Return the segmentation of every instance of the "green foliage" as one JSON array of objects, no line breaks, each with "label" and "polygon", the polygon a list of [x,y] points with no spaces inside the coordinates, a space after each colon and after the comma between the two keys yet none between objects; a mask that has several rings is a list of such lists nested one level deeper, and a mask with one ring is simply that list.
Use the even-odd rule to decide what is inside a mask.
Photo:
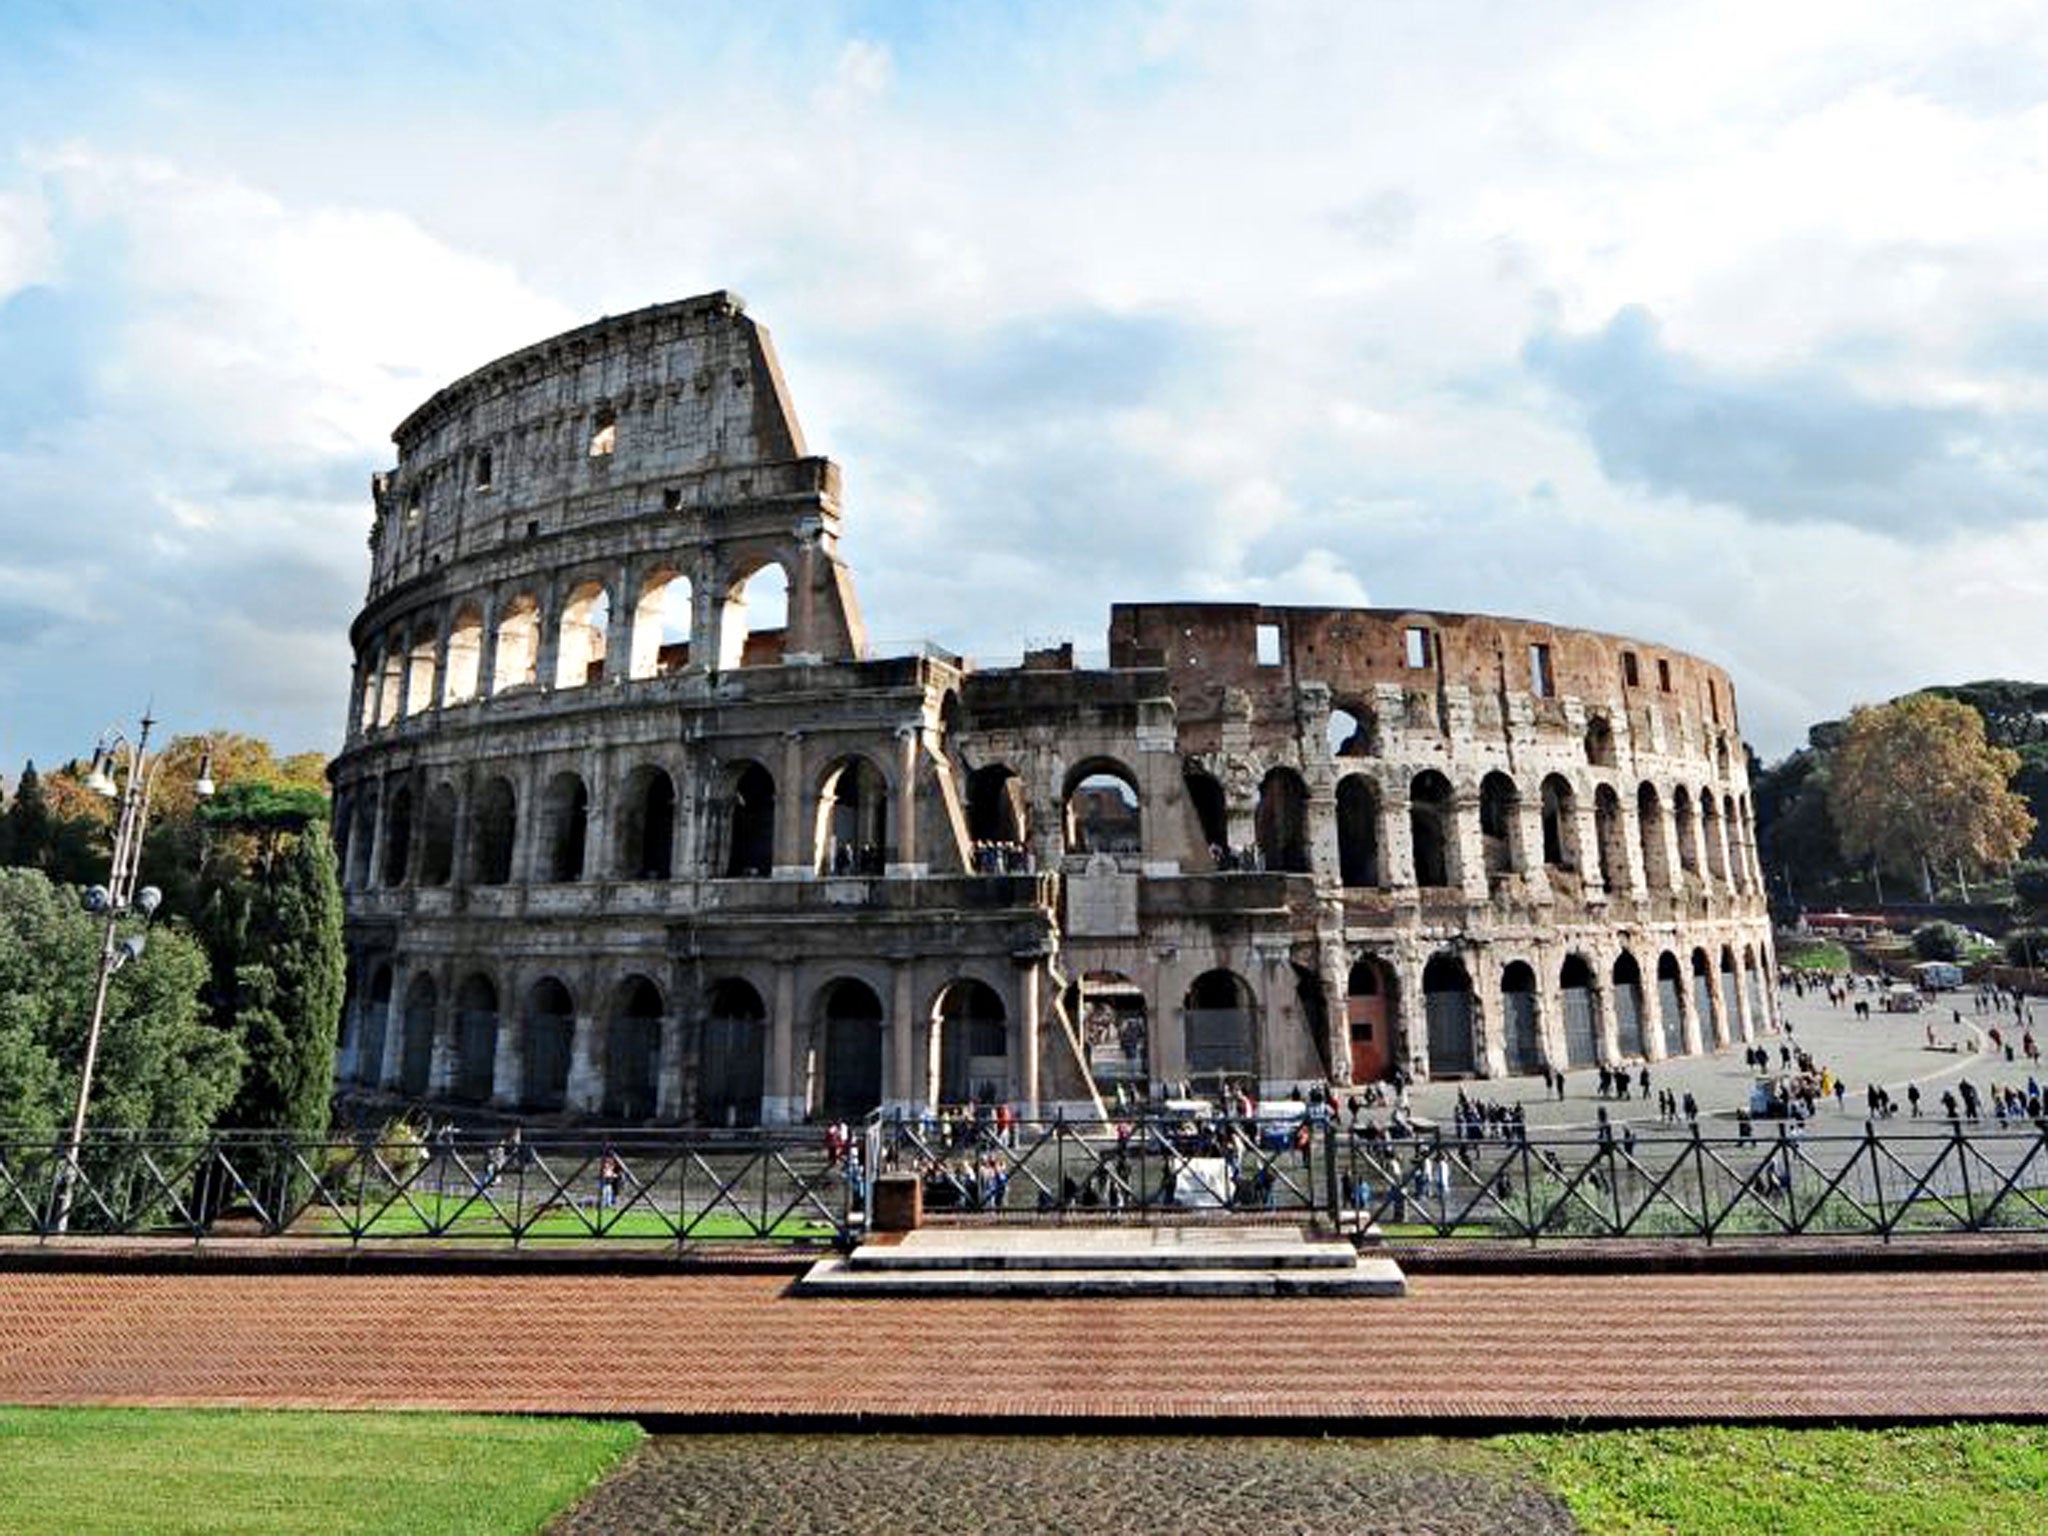
[{"label": "green foliage", "polygon": [[1934,921],[1922,925],[1915,929],[1911,937],[1914,952],[1921,960],[1957,962],[1963,957],[1966,940],[1963,931],[1957,925],[1943,921]]},{"label": "green foliage", "polygon": [[230,918],[219,932],[238,957],[232,972],[232,1009],[250,1064],[229,1118],[235,1129],[286,1129],[317,1136],[326,1130],[344,982],[341,896],[324,821],[314,820],[303,825],[268,884],[251,901],[235,902],[224,892],[216,915]]},{"label": "green foliage", "polygon": [[2037,927],[2021,927],[2009,931],[2004,937],[2002,944],[2006,964],[2018,967],[2037,966],[2048,963],[2048,929]]},{"label": "green foliage", "polygon": [[88,884],[104,879],[107,859],[100,847],[100,824],[87,818],[62,814],[52,802],[51,788],[31,761],[25,766],[7,810],[0,818],[0,865],[38,869],[59,883]]},{"label": "green foliage", "polygon": [[[84,1052],[103,928],[83,911],[77,890],[55,885],[37,870],[0,870],[0,1124],[44,1133],[67,1121]],[[187,934],[161,925],[150,933],[142,959],[123,966],[112,978],[96,1073],[91,1124],[97,1127],[158,1128],[189,1132],[204,1131],[234,1095],[243,1067],[240,1046],[201,1017],[198,995],[206,974],[205,957]]]},{"label": "green foliage", "polygon": [[1800,969],[1847,973],[1851,968],[1851,957],[1845,946],[1833,939],[1782,942],[1778,948],[1781,969]]},{"label": "green foliage", "polygon": [[0,1530],[133,1535],[198,1531],[316,1531],[338,1536],[407,1532],[492,1536],[539,1531],[638,1444],[643,1432],[631,1423],[445,1415],[0,1408]]},{"label": "green foliage", "polygon": [[2012,883],[2014,894],[2025,907],[2032,909],[2048,908],[2048,860],[2029,858],[2021,861],[2013,868]]},{"label": "green foliage", "polygon": [[247,831],[302,831],[309,823],[326,821],[329,800],[321,791],[306,786],[247,780],[221,787],[214,798],[199,805],[198,817],[209,825]]}]

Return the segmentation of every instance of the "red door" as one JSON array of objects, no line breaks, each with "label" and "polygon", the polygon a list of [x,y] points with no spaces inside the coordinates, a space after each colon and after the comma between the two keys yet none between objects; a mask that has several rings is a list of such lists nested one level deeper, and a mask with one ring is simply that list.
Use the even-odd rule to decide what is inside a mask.
[{"label": "red door", "polygon": [[1352,995],[1347,1000],[1347,1011],[1352,1082],[1365,1083],[1377,1081],[1384,1076],[1389,1065],[1387,1011],[1387,1000],[1384,993],[1372,995]]}]

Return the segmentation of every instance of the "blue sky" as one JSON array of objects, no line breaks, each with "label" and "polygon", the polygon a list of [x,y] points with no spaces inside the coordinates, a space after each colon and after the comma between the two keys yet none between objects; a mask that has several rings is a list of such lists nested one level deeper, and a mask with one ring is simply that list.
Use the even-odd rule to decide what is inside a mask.
[{"label": "blue sky", "polygon": [[878,642],[929,637],[991,659],[1057,636],[1099,649],[1112,600],[1195,598],[1462,607],[1617,629],[1706,653],[1734,670],[1750,737],[1776,756],[1814,719],[1933,680],[2048,672],[2048,33],[2029,5],[1328,3],[1008,5],[12,4],[0,10],[0,769],[76,754],[151,697],[172,727],[254,729],[288,750],[336,746],[348,684],[347,625],[366,583],[367,483],[398,420],[437,386],[502,352],[593,315],[728,286],[773,330],[810,443],[846,466],[849,556]]}]

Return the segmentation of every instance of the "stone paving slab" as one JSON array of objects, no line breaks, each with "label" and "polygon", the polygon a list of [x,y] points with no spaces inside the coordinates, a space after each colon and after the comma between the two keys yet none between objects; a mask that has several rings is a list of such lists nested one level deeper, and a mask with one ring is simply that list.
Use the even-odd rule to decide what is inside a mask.
[{"label": "stone paving slab", "polygon": [[799,1299],[777,1275],[12,1273],[0,1273],[0,1400],[27,1404],[101,1403],[624,1413],[702,1424],[1199,1420],[1259,1420],[1304,1427],[1477,1423],[2010,1417],[2048,1414],[2048,1274],[1963,1272],[1417,1275],[1402,1303],[1365,1299],[942,1300]]},{"label": "stone paving slab", "polygon": [[1373,1296],[1395,1298],[1406,1292],[1400,1267],[1389,1259],[1352,1260],[1343,1266],[1238,1266],[1186,1269],[1157,1267],[1121,1268],[1100,1264],[1084,1267],[1058,1267],[1044,1263],[1020,1267],[918,1267],[903,1269],[858,1265],[858,1252],[848,1259],[821,1260],[798,1281],[797,1288],[805,1296],[982,1297],[1086,1296],[1099,1297],[1163,1296],[1184,1297]]},{"label": "stone paving slab", "polygon": [[852,1268],[883,1270],[958,1269],[1073,1269],[1169,1270],[1307,1268],[1350,1269],[1356,1252],[1350,1243],[1340,1240],[1311,1240],[1300,1228],[1062,1227],[923,1229],[903,1234],[898,1240],[871,1240],[860,1245],[851,1256]]}]

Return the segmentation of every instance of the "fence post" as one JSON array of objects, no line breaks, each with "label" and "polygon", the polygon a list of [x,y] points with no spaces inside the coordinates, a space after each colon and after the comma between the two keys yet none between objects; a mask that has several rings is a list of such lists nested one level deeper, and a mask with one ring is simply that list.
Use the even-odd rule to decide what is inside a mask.
[{"label": "fence post", "polygon": [[1882,1242],[1889,1244],[1891,1224],[1886,1212],[1879,1143],[1875,1133],[1873,1120],[1865,1118],[1865,1152],[1871,1163],[1871,1175],[1875,1206],[1878,1214],[1879,1234]]},{"label": "fence post", "polygon": [[1342,1208],[1339,1197],[1339,1182],[1337,1168],[1336,1131],[1335,1115],[1331,1114],[1324,1122],[1325,1177],[1326,1193],[1332,1230],[1341,1230]]},{"label": "fence post", "polygon": [[1971,1188],[1968,1160],[1968,1145],[1960,1118],[1951,1121],[1957,1159],[1960,1172],[1966,1216],[1966,1230],[1975,1232],[1979,1226]]},{"label": "fence post", "polygon": [[1717,1224],[1710,1215],[1703,1145],[1698,1121],[1694,1119],[1690,1123],[1691,1151],[1694,1163],[1702,1234],[1707,1244],[1712,1245]]}]

